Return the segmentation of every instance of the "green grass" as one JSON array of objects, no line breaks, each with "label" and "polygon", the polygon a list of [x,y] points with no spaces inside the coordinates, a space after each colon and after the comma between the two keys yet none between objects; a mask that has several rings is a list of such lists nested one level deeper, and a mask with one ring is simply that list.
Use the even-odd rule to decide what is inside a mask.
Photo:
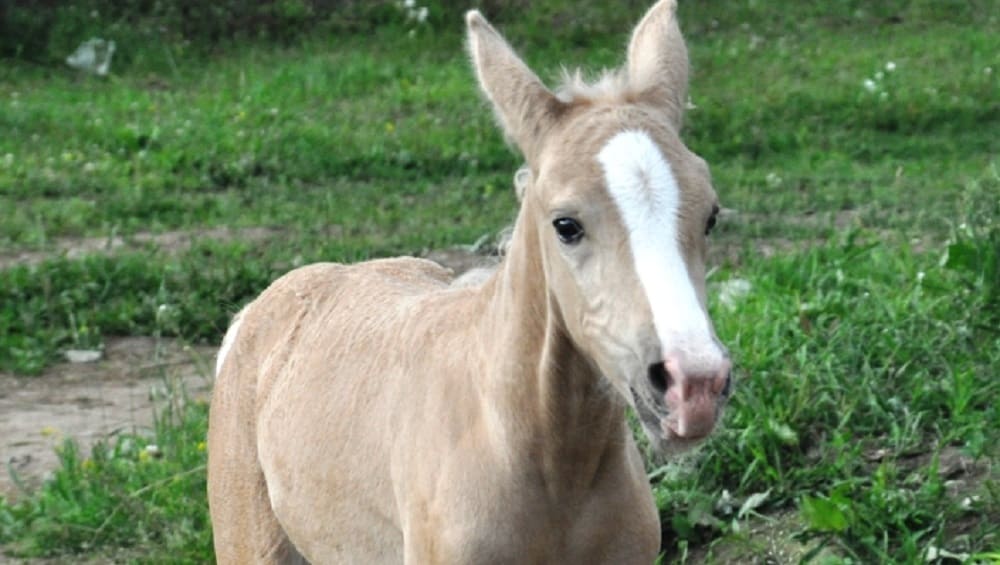
[{"label": "green grass", "polygon": [[[208,409],[205,403],[176,403],[166,407],[156,420],[152,437],[122,435],[111,441],[97,443],[89,454],[80,453],[74,441],[68,440],[59,448],[60,466],[46,484],[27,501],[9,506],[0,506],[0,538],[14,542],[10,550],[13,554],[32,555],[90,554],[98,559],[179,562],[204,562],[211,553],[211,529],[204,498],[195,494],[205,492],[205,425]],[[183,395],[183,391],[173,391],[173,402]]]},{"label": "green grass", "polygon": [[[795,513],[800,542],[830,558],[858,562],[922,562],[930,547],[983,556],[1000,548],[997,370],[1000,366],[1000,226],[1000,40],[997,1],[773,4],[735,1],[681,4],[693,69],[686,141],[709,161],[727,214],[712,239],[721,259],[710,279],[711,290],[731,279],[749,280],[752,291],[732,308],[712,303],[717,330],[736,358],[740,380],[723,432],[684,464],[651,469],[663,518],[668,563],[705,548],[722,555],[727,544],[747,543],[743,557],[768,555],[748,532],[755,514]],[[65,70],[14,61],[0,67],[0,254],[49,253],[45,262],[0,269],[0,369],[29,375],[41,372],[67,347],[96,347],[109,335],[160,335],[218,343],[229,315],[293,265],[322,260],[352,261],[468,243],[500,229],[515,213],[510,178],[519,161],[504,144],[476,90],[461,43],[460,18],[435,15],[435,33],[384,28],[365,36],[309,37],[294,45],[236,44],[214,52],[178,50],[172,67],[160,46],[131,54],[110,80],[84,79]],[[165,410],[152,437],[124,437],[85,455],[67,445],[54,479],[19,503],[0,503],[0,542],[21,555],[123,555],[144,561],[199,562],[211,557],[203,488],[205,406]],[[503,26],[542,76],[555,77],[561,64],[598,68],[618,63],[626,32],[643,11],[639,3],[571,9],[551,0]],[[71,260],[54,252],[65,240],[181,230],[199,233],[216,226],[269,227],[278,235],[262,242],[199,240],[189,249],[132,248],[120,253]],[[987,471],[942,477],[939,459],[958,450]],[[726,512],[723,490],[740,505],[756,493],[753,512]],[[165,453],[161,459],[141,458],[150,441]]]}]

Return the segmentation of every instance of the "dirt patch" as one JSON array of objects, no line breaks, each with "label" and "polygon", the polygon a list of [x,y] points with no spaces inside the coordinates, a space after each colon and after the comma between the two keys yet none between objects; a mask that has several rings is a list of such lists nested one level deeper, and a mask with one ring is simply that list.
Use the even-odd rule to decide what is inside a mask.
[{"label": "dirt patch", "polygon": [[17,265],[34,265],[55,257],[63,256],[69,259],[78,259],[88,255],[105,255],[119,252],[153,247],[167,253],[174,254],[180,253],[190,248],[196,241],[205,240],[260,242],[273,239],[281,234],[281,230],[265,227],[235,228],[222,227],[208,229],[155,233],[142,232],[127,236],[115,236],[95,238],[60,238],[55,240],[43,250],[0,253],[0,269],[7,268]]},{"label": "dirt patch", "polygon": [[[798,512],[791,510],[782,510],[770,516],[758,515],[744,522],[745,530],[738,534],[731,534],[708,545],[693,548],[687,556],[686,563],[697,564],[734,564],[745,563],[774,564],[799,563],[811,551],[811,545],[798,541],[794,536],[805,529]],[[816,563],[822,563],[824,558],[838,557],[832,548],[825,548],[814,558]]]},{"label": "dirt patch", "polygon": [[817,238],[803,239],[797,239],[770,237],[772,238],[720,239],[712,242],[709,247],[707,263],[709,267],[721,265],[739,266],[750,261],[770,258],[778,255],[798,252],[823,245],[827,240]]},{"label": "dirt patch", "polygon": [[[149,431],[152,424],[154,405],[169,388],[183,386],[191,398],[208,400],[216,350],[215,346],[188,346],[177,340],[146,337],[106,338],[104,352],[100,360],[90,363],[62,363],[51,367],[38,377],[22,377],[0,373],[0,473],[0,496],[14,498],[38,486],[59,463],[55,450],[67,436],[76,439],[85,453],[98,440],[111,438],[117,433]],[[109,253],[133,245],[155,245],[172,252],[184,249],[198,238],[222,239],[236,237],[261,240],[273,236],[276,232],[265,227],[252,230],[211,230],[199,232],[172,232],[155,235],[137,235],[127,240],[119,238],[65,241],[61,243],[61,252],[75,258],[90,253]],[[427,252],[426,258],[439,262],[459,274],[471,268],[486,266],[495,261],[465,246]],[[20,254],[18,262],[39,262],[51,254]],[[10,259],[0,258],[0,268]]]},{"label": "dirt patch", "polygon": [[[829,235],[855,229],[861,230],[864,235],[863,241],[874,239],[893,245],[907,245],[914,253],[924,253],[941,245],[939,238],[930,232],[906,239],[908,235],[897,229],[887,228],[865,219],[868,209],[854,209],[831,212],[812,212],[781,214],[771,214],[755,212],[743,212],[723,208],[719,221],[724,225],[739,226],[734,230],[715,234],[709,244],[708,266],[724,265],[739,266],[750,261],[801,252],[827,244]],[[743,234],[749,226],[781,228],[767,231],[780,234],[788,233],[792,236],[779,235],[747,236]]]},{"label": "dirt patch", "polygon": [[12,498],[37,486],[58,463],[54,448],[66,437],[76,438],[86,453],[96,440],[112,438],[117,433],[149,430],[152,423],[154,402],[174,387],[183,386],[193,399],[207,399],[211,384],[211,366],[214,361],[215,347],[185,345],[176,340],[159,340],[147,337],[108,338],[103,359],[92,363],[64,363],[52,367],[39,377],[19,377],[0,373],[0,461],[5,466],[0,473],[0,496]]}]

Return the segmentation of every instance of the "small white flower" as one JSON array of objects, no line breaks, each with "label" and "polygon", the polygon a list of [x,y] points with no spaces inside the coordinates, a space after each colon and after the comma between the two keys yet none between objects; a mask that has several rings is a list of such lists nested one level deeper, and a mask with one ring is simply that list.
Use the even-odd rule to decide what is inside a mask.
[{"label": "small white flower", "polygon": [[864,89],[869,92],[875,92],[877,86],[875,82],[871,79],[865,79],[862,84]]},{"label": "small white flower", "polygon": [[428,8],[425,6],[421,6],[417,12],[416,19],[418,23],[424,23],[428,15]]},{"label": "small white flower", "polygon": [[14,161],[14,155],[11,153],[7,153],[4,155],[3,162],[5,167],[10,167],[13,165]]},{"label": "small white flower", "polygon": [[727,489],[724,489],[721,494],[715,505],[716,509],[724,515],[732,514],[735,501],[730,493]]},{"label": "small white flower", "polygon": [[885,101],[889,98],[888,92],[884,91],[880,92],[879,97],[880,101]]},{"label": "small white flower", "polygon": [[883,72],[879,71],[875,73],[874,77],[876,81],[880,81],[883,80],[884,76],[885,76]]},{"label": "small white flower", "polygon": [[896,64],[892,61],[888,61],[885,66],[886,73],[887,72],[893,72],[896,68]]},{"label": "small white flower", "polygon": [[406,8],[411,9],[415,7],[415,0],[403,0],[403,6]]},{"label": "small white flower", "polygon": [[984,68],[984,74],[988,75],[992,74],[993,70],[992,67],[987,66],[987,67]]},{"label": "small white flower", "polygon": [[925,276],[925,272],[921,271],[920,270],[917,274],[917,282],[920,283],[924,280]]},{"label": "small white flower", "polygon": [[85,173],[89,173],[93,172],[98,168],[95,164],[91,162],[84,163],[83,170]]}]

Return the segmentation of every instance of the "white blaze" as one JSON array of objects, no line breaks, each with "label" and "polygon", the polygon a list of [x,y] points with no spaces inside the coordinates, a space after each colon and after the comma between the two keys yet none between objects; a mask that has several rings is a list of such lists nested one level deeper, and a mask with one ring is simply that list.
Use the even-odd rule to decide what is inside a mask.
[{"label": "white blaze", "polygon": [[680,191],[669,164],[651,138],[642,131],[625,131],[611,138],[598,155],[611,197],[617,206],[628,233],[637,276],[648,299],[663,355],[680,354],[691,364],[704,368],[715,366],[721,361],[722,353],[712,337],[707,317],[701,307],[681,253],[678,237],[678,214],[680,206]]}]

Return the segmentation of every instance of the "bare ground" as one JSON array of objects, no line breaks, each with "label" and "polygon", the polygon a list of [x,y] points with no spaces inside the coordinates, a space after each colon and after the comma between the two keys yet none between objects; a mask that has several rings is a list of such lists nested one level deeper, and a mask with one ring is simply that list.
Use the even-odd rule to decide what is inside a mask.
[{"label": "bare ground", "polygon": [[192,399],[207,399],[211,385],[209,368],[214,361],[215,347],[187,346],[178,341],[140,337],[107,339],[103,359],[92,363],[63,363],[52,367],[39,377],[20,377],[0,373],[0,456],[5,467],[0,474],[0,495],[13,498],[37,486],[58,464],[55,448],[67,437],[74,437],[85,451],[97,440],[110,438],[121,432],[143,431],[152,425],[154,400],[163,398],[167,387],[184,386]]},{"label": "bare ground", "polygon": [[[168,387],[184,386],[192,400],[208,399],[216,350],[214,346],[189,346],[178,340],[147,337],[106,338],[101,359],[90,363],[62,363],[51,367],[35,378],[0,373],[0,477],[0,496],[13,499],[39,485],[59,463],[55,449],[68,437],[74,438],[86,453],[97,440],[112,438],[117,433],[151,429],[155,403]],[[74,259],[96,254],[108,254],[141,247],[154,247],[169,253],[180,253],[198,239],[241,239],[262,242],[281,234],[271,228],[231,229],[217,229],[155,234],[138,234],[129,237],[64,239],[53,242],[54,253]],[[425,256],[460,273],[495,262],[464,247],[427,251]],[[16,264],[36,264],[54,255],[53,251],[0,254],[0,269]]]},{"label": "bare ground", "polygon": [[7,268],[17,265],[35,265],[49,258],[64,256],[70,259],[78,259],[90,255],[105,255],[125,251],[153,247],[169,253],[179,253],[191,247],[196,240],[231,240],[236,239],[249,242],[262,242],[280,236],[280,230],[266,227],[238,228],[221,227],[200,230],[184,231],[170,231],[159,233],[140,232],[129,236],[118,236],[82,238],[60,238],[52,241],[42,250],[23,250],[8,252],[0,252],[0,269]]}]

